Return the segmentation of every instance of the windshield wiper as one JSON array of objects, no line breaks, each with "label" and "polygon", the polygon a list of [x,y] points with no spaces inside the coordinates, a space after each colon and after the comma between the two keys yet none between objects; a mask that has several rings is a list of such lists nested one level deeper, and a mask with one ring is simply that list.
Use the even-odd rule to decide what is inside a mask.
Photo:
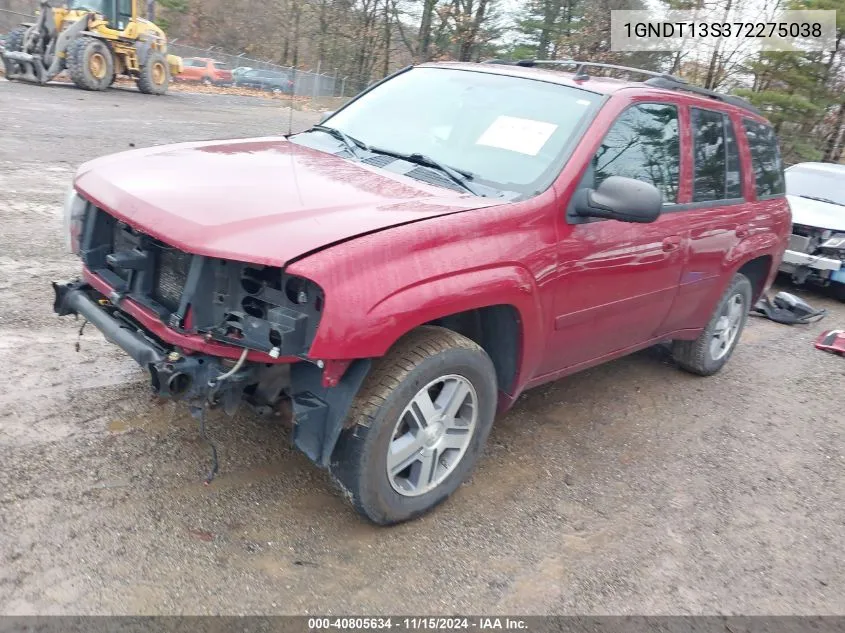
[{"label": "windshield wiper", "polygon": [[799,197],[822,202],[832,204],[839,206],[845,206],[845,204],[830,199],[819,197],[810,196],[804,195],[799,195]]},{"label": "windshield wiper", "polygon": [[484,195],[473,186],[469,181],[474,178],[474,174],[465,170],[454,168],[444,164],[429,156],[418,153],[403,153],[375,147],[369,147],[368,150],[374,153],[387,155],[419,165],[436,169],[447,175],[452,181],[473,195],[482,196]]},{"label": "windshield wiper", "polygon": [[313,131],[318,131],[326,133],[341,141],[347,148],[351,154],[358,158],[362,158],[359,149],[369,149],[367,145],[361,141],[348,135],[340,130],[332,127],[319,124],[316,124],[306,131],[310,132]]}]

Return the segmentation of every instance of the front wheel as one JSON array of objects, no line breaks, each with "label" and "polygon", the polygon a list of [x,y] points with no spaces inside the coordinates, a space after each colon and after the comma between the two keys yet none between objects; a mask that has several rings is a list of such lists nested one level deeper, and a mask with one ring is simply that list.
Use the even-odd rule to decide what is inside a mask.
[{"label": "front wheel", "polygon": [[450,330],[432,326],[424,326],[407,335],[384,357],[376,360],[350,411],[349,427],[341,436],[332,458],[331,474],[350,499],[357,511],[376,524],[389,525],[412,519],[430,510],[446,499],[469,475],[483,448],[495,415],[497,392],[495,371],[489,356],[476,343]]},{"label": "front wheel", "polygon": [[720,299],[709,322],[698,338],[692,341],[674,341],[673,346],[673,357],[680,367],[692,373],[704,376],[712,375],[721,370],[732,354],[744,328],[751,305],[752,287],[748,278],[740,273],[736,273]]},{"label": "front wheel", "polygon": [[106,43],[96,38],[88,36],[80,36],[70,44],[68,52],[68,68],[71,79],[77,87],[87,90],[97,91],[107,89],[112,82],[114,75],[114,59],[110,48]]}]

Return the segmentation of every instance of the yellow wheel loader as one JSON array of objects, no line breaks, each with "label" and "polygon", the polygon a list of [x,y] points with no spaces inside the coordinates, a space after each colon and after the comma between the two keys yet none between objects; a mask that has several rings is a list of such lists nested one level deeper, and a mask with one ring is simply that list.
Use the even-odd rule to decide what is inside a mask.
[{"label": "yellow wheel loader", "polygon": [[166,36],[158,26],[138,16],[137,0],[69,0],[65,6],[53,8],[47,0],[42,0],[37,23],[23,25],[10,33],[5,49],[0,49],[7,79],[28,81],[45,84],[65,69],[76,86],[88,90],[105,90],[119,74],[134,78],[140,91],[147,94],[165,94],[171,77],[182,70],[182,58],[167,54]]}]

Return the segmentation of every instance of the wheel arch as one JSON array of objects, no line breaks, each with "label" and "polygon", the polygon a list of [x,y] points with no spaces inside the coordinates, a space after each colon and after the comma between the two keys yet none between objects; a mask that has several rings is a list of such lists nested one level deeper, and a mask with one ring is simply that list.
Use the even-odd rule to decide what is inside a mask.
[{"label": "wheel arch", "polygon": [[[542,319],[535,279],[523,266],[504,265],[461,271],[408,285],[384,296],[368,309],[344,312],[331,305],[332,293],[328,292],[323,318],[308,356],[317,359],[347,359],[380,357],[387,353],[400,338],[418,327],[429,324],[440,325],[464,335],[481,345],[494,362],[501,390],[513,396],[525,380],[527,369],[538,364],[542,348]],[[359,312],[359,318],[354,318],[355,312]]]},{"label": "wheel arch", "polygon": [[748,260],[737,268],[735,272],[745,275],[751,283],[753,292],[752,297],[752,304],[757,301],[766,289],[771,279],[774,276],[773,265],[774,260],[771,254],[765,254]]},{"label": "wheel arch", "polygon": [[465,336],[482,347],[492,361],[495,368],[498,388],[506,393],[513,394],[518,373],[519,359],[522,346],[523,333],[522,320],[516,307],[510,304],[497,304],[463,311],[438,318],[426,323],[443,327]]}]

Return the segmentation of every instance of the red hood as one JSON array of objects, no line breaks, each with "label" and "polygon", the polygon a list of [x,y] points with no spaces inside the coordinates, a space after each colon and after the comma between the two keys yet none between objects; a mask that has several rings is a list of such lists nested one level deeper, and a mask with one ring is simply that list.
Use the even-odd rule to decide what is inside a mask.
[{"label": "red hood", "polygon": [[79,169],[75,182],[76,189],[91,201],[134,227],[182,250],[208,256],[279,266],[313,250],[359,235],[422,219],[501,203],[438,187],[298,145],[281,137],[181,144],[125,152],[90,161]]}]

